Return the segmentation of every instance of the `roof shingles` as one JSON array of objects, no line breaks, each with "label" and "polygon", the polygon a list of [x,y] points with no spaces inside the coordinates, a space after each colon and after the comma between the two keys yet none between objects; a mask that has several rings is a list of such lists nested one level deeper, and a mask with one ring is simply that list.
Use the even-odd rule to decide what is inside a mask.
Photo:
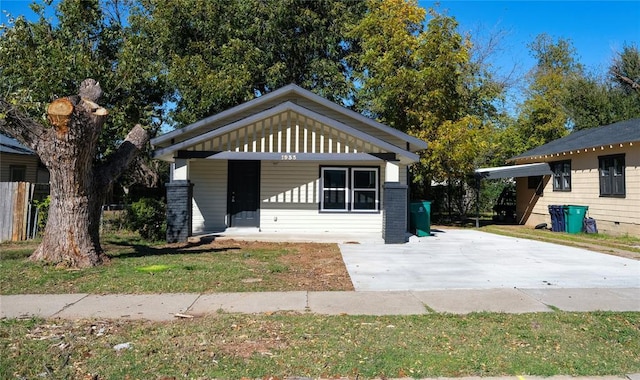
[{"label": "roof shingles", "polygon": [[512,158],[508,161],[521,161],[537,157],[603,146],[621,144],[640,141],[640,118],[618,122],[605,126],[577,131],[566,136],[530,150]]}]

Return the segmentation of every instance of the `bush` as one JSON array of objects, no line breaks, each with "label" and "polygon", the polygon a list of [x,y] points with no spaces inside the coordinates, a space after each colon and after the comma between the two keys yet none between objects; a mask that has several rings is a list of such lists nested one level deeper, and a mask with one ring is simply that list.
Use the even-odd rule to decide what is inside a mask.
[{"label": "bush", "polygon": [[159,200],[151,198],[143,198],[131,204],[127,210],[127,224],[130,229],[139,233],[142,238],[156,241],[165,239],[166,233],[166,208],[164,203]]},{"label": "bush", "polygon": [[52,197],[48,196],[42,200],[36,200],[38,199],[33,200],[33,204],[38,210],[38,216],[37,221],[38,231],[41,232],[45,229],[48,217],[48,213]]}]

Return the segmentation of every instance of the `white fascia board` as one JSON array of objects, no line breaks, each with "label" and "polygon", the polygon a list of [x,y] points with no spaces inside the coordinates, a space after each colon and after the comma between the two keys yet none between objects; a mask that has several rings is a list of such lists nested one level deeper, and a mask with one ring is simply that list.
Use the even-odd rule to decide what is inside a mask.
[{"label": "white fascia board", "polygon": [[289,93],[295,92],[295,85],[288,85],[286,86],[274,91],[258,97],[236,106],[183,127],[153,138],[150,142],[152,146],[161,144],[198,129],[216,122],[217,121],[245,111],[254,107],[257,107],[264,103],[268,102],[273,99]]},{"label": "white fascia board", "polygon": [[424,141],[409,135],[401,131],[374,120],[354,111],[339,105],[324,98],[314,93],[298,87],[295,92],[311,101],[312,101],[351,118],[355,119],[377,129],[401,139],[409,143],[417,146],[419,150],[427,148],[427,143]]},{"label": "white fascia board", "polygon": [[153,154],[153,158],[160,158],[164,156],[170,155],[179,150],[185,149],[196,144],[229,132],[242,127],[276,115],[286,111],[292,111],[344,132],[362,140],[405,157],[411,161],[414,162],[419,160],[419,156],[416,154],[403,149],[328,117],[317,113],[288,101],[277,106],[255,114],[222,127],[184,141],[175,144],[168,147],[155,150]]},{"label": "white fascia board", "polygon": [[367,117],[359,113],[344,107],[326,99],[312,92],[302,88],[294,84],[290,84],[272,92],[266,94],[214,115],[208,117],[186,126],[167,133],[152,139],[150,144],[153,146],[168,142],[180,136],[216,122],[216,121],[232,116],[237,113],[241,113],[251,108],[259,106],[281,96],[293,93],[346,116],[357,120],[416,146],[419,150],[427,148],[427,143],[419,139]]}]

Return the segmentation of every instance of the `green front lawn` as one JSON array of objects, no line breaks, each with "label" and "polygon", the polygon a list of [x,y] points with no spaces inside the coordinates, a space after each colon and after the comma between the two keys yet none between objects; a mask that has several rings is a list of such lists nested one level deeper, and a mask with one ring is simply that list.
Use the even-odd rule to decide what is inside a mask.
[{"label": "green front lawn", "polygon": [[110,235],[103,238],[103,245],[111,260],[103,266],[86,269],[70,269],[30,262],[26,260],[38,242],[6,243],[0,244],[0,290],[2,294],[107,293],[151,293],[265,291],[308,290],[349,290],[353,289],[337,245],[331,244],[256,243],[235,241],[207,242],[202,244],[182,245],[155,244],[142,240],[136,234],[124,233],[120,235]]},{"label": "green front lawn", "polygon": [[[519,315],[499,314],[472,314],[464,316],[436,314],[417,316],[326,316],[279,313],[268,315],[219,314],[201,318],[163,323],[128,321],[0,320],[0,378],[147,379],[197,379],[282,378],[289,376],[320,378],[348,377],[352,379],[403,377],[530,375],[548,376],[560,374],[581,376],[618,375],[640,372],[640,313],[572,313],[557,312]],[[128,348],[117,351],[114,346],[129,342]]]}]

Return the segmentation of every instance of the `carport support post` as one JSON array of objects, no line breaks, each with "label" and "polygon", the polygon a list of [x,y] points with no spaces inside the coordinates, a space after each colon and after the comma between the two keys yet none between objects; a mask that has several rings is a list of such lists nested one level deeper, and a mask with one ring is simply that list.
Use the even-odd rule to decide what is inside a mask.
[{"label": "carport support post", "polygon": [[193,184],[188,180],[176,180],[166,184],[167,196],[167,225],[166,238],[168,243],[185,242],[191,236],[192,208],[192,204]]},{"label": "carport support post", "polygon": [[385,182],[383,186],[384,190],[383,203],[384,207],[383,220],[383,238],[386,244],[401,244],[406,242],[407,220],[407,193],[408,186],[397,182]]},{"label": "carport support post", "polygon": [[480,228],[480,221],[479,223],[480,217],[480,201],[481,181],[481,176],[477,174],[475,175],[476,187],[476,228]]}]

